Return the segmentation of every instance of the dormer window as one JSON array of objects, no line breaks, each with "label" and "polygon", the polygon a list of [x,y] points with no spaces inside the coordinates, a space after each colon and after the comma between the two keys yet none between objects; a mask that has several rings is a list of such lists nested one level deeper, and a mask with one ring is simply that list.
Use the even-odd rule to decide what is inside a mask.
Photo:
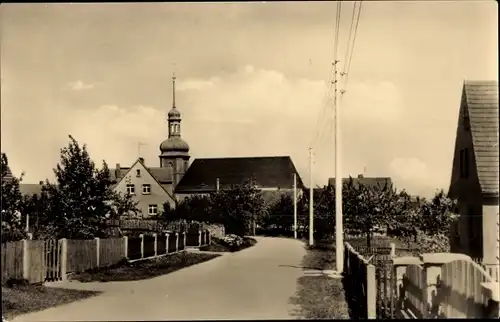
[{"label": "dormer window", "polygon": [[136,171],[136,176],[139,177],[141,176],[141,171],[142,170],[138,169]]}]

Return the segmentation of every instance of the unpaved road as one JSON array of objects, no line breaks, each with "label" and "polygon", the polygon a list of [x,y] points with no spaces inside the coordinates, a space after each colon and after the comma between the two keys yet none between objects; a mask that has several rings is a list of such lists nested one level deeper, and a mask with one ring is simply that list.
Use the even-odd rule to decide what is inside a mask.
[{"label": "unpaved road", "polygon": [[303,243],[290,239],[257,237],[258,242],[255,246],[237,253],[228,254],[207,262],[192,266],[170,274],[142,281],[97,283],[61,282],[55,287],[101,290],[103,294],[92,298],[17,317],[11,322],[30,321],[105,321],[186,320],[227,319],[286,319],[295,318],[292,314],[294,307],[289,304],[289,299],[295,294],[297,279],[302,276],[301,261],[305,253]]}]

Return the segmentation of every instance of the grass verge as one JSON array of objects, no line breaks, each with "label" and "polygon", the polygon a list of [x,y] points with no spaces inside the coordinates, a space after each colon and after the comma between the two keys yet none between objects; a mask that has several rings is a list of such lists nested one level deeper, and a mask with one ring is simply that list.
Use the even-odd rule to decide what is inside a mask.
[{"label": "grass verge", "polygon": [[239,246],[241,247],[235,248],[231,248],[220,239],[216,238],[212,238],[212,243],[209,245],[205,245],[199,248],[201,250],[199,251],[220,252],[236,252],[254,246],[257,242],[254,238],[246,237],[245,237],[244,236],[242,245]]},{"label": "grass verge", "polygon": [[[341,279],[335,279],[325,276],[304,276],[299,278],[297,282],[298,288],[296,296],[291,299],[291,302],[300,308],[293,314],[300,318],[311,319],[349,319],[349,312]],[[335,250],[331,241],[322,241],[311,247],[307,246],[307,252],[303,259],[302,263],[303,269],[329,270],[335,268]]]},{"label": "grass verge", "polygon": [[26,286],[21,286],[13,288],[2,287],[2,313],[5,319],[9,320],[18,315],[29,313],[84,299],[100,294],[100,292],[45,287],[42,285],[30,285]]},{"label": "grass verge", "polygon": [[141,261],[132,263],[125,263],[118,267],[108,268],[80,273],[75,274],[69,277],[69,279],[84,282],[97,282],[126,281],[141,280],[151,278],[162,275],[168,274],[178,270],[210,260],[220,256],[219,254],[196,253],[181,252],[167,256],[159,257],[154,259]]}]

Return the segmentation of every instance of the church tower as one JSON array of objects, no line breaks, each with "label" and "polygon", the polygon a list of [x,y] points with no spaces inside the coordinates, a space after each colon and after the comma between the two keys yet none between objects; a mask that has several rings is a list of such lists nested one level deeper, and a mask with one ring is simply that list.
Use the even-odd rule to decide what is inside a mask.
[{"label": "church tower", "polygon": [[175,188],[187,170],[189,163],[190,156],[189,155],[189,146],[181,137],[181,113],[176,109],[175,94],[175,84],[176,78],[174,74],[172,78],[173,84],[173,99],[172,108],[168,114],[168,138],[160,144],[160,167],[165,168],[169,167],[171,170],[173,181],[173,188]]}]

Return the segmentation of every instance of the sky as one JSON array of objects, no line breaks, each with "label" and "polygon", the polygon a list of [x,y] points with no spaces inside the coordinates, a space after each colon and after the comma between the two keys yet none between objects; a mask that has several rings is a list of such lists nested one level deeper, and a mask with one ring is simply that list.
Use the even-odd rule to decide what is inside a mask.
[{"label": "sky", "polygon": [[[58,162],[60,149],[69,143],[69,133],[87,147],[91,157],[98,165],[104,160],[110,165],[130,166],[140,154],[148,166],[159,166],[159,145],[168,135],[166,116],[172,105],[172,73],[177,75],[176,106],[182,114],[181,135],[190,146],[191,159],[213,157],[290,155],[304,182],[309,185],[309,147],[314,146],[313,185],[323,186],[335,174],[332,99],[327,99],[334,44],[336,2],[304,2],[176,3],[1,4],[0,13],[1,113],[1,150],[7,154],[14,175],[25,173],[23,182],[31,183],[54,178],[53,169]],[[463,80],[498,80],[498,22],[496,1],[379,1],[363,2],[347,82],[342,78],[338,84],[345,92],[339,102],[341,126],[341,160],[343,176],[390,176],[397,187],[422,196],[430,196],[438,189],[448,189]],[[345,69],[347,44],[354,2],[342,2],[338,44],[339,71]],[[138,150],[138,142],[147,144]]]}]

